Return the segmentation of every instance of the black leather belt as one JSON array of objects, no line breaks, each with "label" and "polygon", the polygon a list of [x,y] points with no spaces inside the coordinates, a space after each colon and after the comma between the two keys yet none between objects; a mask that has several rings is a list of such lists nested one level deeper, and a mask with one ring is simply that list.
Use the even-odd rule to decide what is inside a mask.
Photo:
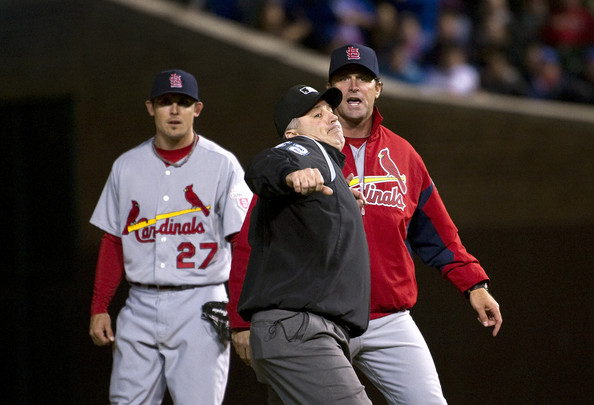
[{"label": "black leather belt", "polygon": [[190,289],[199,287],[199,285],[164,285],[146,284],[135,282],[130,282],[130,285],[137,287],[148,289],[152,289],[160,291],[178,291]]}]

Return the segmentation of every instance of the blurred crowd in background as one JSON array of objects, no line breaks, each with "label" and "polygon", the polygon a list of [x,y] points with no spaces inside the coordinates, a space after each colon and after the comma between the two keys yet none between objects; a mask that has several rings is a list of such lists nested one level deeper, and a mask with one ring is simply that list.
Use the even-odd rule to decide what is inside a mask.
[{"label": "blurred crowd in background", "polygon": [[382,76],[419,86],[428,91],[436,90],[455,95],[473,94],[480,91],[538,99],[594,104],[594,0],[299,0],[181,0],[190,8],[209,12],[246,25],[294,43],[329,54],[332,49],[347,43],[357,43],[369,46],[377,51]]}]

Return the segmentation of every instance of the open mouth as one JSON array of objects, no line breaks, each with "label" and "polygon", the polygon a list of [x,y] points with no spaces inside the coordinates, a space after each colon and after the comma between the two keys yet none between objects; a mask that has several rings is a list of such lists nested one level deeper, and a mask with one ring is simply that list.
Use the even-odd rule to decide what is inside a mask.
[{"label": "open mouth", "polygon": [[361,99],[359,98],[353,97],[349,97],[347,100],[347,104],[352,105],[360,105],[361,103]]}]

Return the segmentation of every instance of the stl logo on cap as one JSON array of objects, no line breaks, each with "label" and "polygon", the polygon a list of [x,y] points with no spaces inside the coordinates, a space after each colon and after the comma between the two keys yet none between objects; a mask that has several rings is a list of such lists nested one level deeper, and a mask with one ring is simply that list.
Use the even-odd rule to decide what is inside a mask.
[{"label": "stl logo on cap", "polygon": [[347,56],[347,60],[359,60],[361,57],[358,48],[351,46],[347,48],[346,52]]},{"label": "stl logo on cap", "polygon": [[182,88],[183,86],[182,80],[181,76],[173,72],[169,78],[171,88]]},{"label": "stl logo on cap", "polygon": [[312,93],[318,93],[318,91],[311,87],[307,86],[299,89],[300,92],[306,95]]}]

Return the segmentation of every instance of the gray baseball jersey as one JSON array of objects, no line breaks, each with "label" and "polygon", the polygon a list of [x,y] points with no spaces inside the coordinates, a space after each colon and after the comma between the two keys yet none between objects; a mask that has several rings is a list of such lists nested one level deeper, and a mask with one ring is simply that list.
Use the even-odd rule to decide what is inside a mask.
[{"label": "gray baseball jersey", "polygon": [[196,146],[188,158],[179,164],[166,166],[153,149],[153,139],[149,139],[133,149],[121,155],[115,162],[90,222],[106,232],[122,238],[126,277],[131,282],[162,285],[205,285],[221,283],[227,280],[230,266],[231,248],[225,237],[239,231],[246,214],[252,194],[244,181],[244,172],[235,156],[212,141],[200,136]]}]

